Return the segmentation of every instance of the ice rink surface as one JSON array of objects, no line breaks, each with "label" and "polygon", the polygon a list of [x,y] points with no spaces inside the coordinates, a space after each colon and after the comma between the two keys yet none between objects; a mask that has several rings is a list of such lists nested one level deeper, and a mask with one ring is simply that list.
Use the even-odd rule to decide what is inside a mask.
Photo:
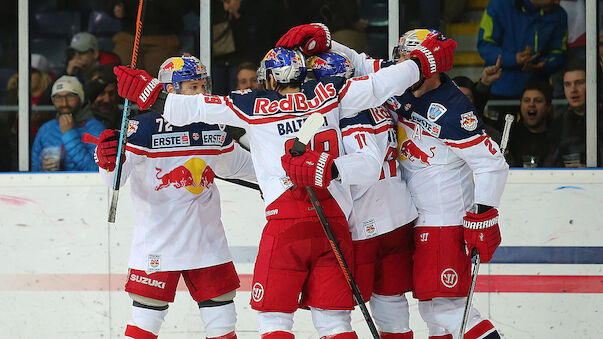
[{"label": "ice rink surface", "polygon": [[[121,190],[116,225],[106,223],[109,192],[96,173],[76,174],[0,174],[0,256],[4,262],[0,267],[0,338],[122,338],[132,302],[123,290],[133,223],[127,186]],[[499,330],[504,338],[599,338],[603,333],[603,251],[603,171],[512,171],[500,209],[503,241],[493,264],[482,265],[474,304]],[[237,335],[241,338],[258,338],[255,312],[249,308],[251,274],[264,219],[262,202],[257,192],[219,181],[222,203],[222,215],[237,270],[241,276],[242,286],[235,300],[238,314]],[[180,288],[160,333],[160,338],[205,338],[197,307],[184,288]],[[296,313],[294,330],[297,338],[317,338],[308,311],[301,310]],[[417,339],[427,338],[427,330],[418,313],[416,301],[409,294],[412,327]],[[353,326],[360,338],[371,338],[362,314],[357,309],[353,314]]]}]

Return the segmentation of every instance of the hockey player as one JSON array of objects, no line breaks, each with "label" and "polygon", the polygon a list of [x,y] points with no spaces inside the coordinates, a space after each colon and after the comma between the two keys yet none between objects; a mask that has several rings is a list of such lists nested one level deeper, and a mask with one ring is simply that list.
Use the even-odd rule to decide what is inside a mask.
[{"label": "hockey player", "polygon": [[[419,215],[415,226],[413,264],[414,295],[419,301],[419,310],[429,329],[430,339],[458,339],[471,277],[471,257],[474,247],[479,254],[482,262],[489,262],[501,241],[496,207],[500,201],[508,172],[508,167],[498,146],[484,131],[483,124],[475,117],[475,108],[445,73],[439,72],[410,88],[403,95],[394,98],[393,106],[399,117],[398,126],[399,160],[403,167],[403,173]],[[422,47],[423,42],[440,33],[432,30],[420,29],[407,32],[401,37],[396,53],[403,61]],[[489,321],[482,318],[476,308],[471,308],[465,335],[466,339],[499,339],[499,334]],[[296,32],[290,32],[283,40],[286,46],[303,46],[321,50],[325,35],[319,30],[307,27]],[[365,74],[378,70],[392,63],[371,59],[333,41],[332,49],[342,52],[351,59],[357,70]]]},{"label": "hockey player", "polygon": [[[365,181],[351,186],[353,205],[348,221],[353,243],[355,262],[354,277],[365,301],[369,301],[374,319],[382,339],[412,339],[413,334],[409,327],[409,307],[404,293],[412,290],[412,264],[413,220],[418,216],[405,182],[401,178],[401,171],[397,163],[397,143],[395,123],[386,107],[379,106],[364,111],[353,117],[345,118],[340,121],[345,154],[372,153],[383,163],[378,172],[372,173],[367,169],[358,172],[356,182],[360,179]],[[344,55],[336,52],[322,52],[308,58],[308,67],[318,79],[324,76],[342,76],[348,78],[354,75],[354,67]],[[295,174],[291,174],[292,181],[296,181]]]},{"label": "hockey player", "polygon": [[[454,48],[435,38],[425,42],[426,50],[413,53],[411,59],[365,77],[347,81],[338,77],[302,83],[307,72],[302,54],[289,49],[276,48],[269,51],[262,61],[259,73],[268,90],[254,90],[236,91],[225,97],[202,95],[192,97],[170,94],[166,96],[157,90],[157,81],[144,72],[116,66],[119,95],[135,101],[142,110],[152,105],[172,124],[181,125],[193,122],[222,123],[245,128],[248,134],[258,181],[265,198],[267,222],[262,235],[254,272],[251,306],[258,311],[259,329],[262,338],[292,338],[293,312],[301,306],[311,307],[314,324],[321,338],[357,338],[351,328],[348,310],[353,308],[352,296],[303,187],[309,185],[315,186],[322,205],[347,260],[351,263],[351,241],[346,220],[351,208],[351,196],[345,182],[361,165],[347,164],[341,145],[340,119],[367,108],[377,106],[390,96],[403,93],[405,89],[436,70],[448,70],[452,64],[442,64],[442,60],[450,58]],[[283,166],[280,159],[292,145],[295,135],[306,118],[315,111],[325,115],[326,123],[313,138],[312,147],[322,152],[310,151]],[[293,184],[285,174],[296,170],[305,173],[304,180]],[[331,185],[333,179],[341,180],[344,185]]]},{"label": "hockey player", "polygon": [[[139,339],[157,338],[161,326],[168,311],[169,303],[174,301],[177,284],[182,275],[192,297],[198,304],[207,338],[236,339],[235,330],[236,314],[233,299],[239,283],[220,218],[220,196],[214,181],[214,172],[225,177],[256,181],[250,154],[234,142],[219,125],[196,123],[180,127],[172,125],[156,112],[148,112],[135,117],[129,121],[126,160],[123,164],[122,185],[130,177],[132,204],[137,217],[129,264],[128,280],[125,289],[133,300],[132,317],[127,326],[124,336]],[[170,57],[160,67],[158,76],[160,85],[167,93],[178,93],[183,95],[210,94],[210,79],[204,66],[195,56]],[[101,135],[96,154],[99,171],[109,185],[113,184],[118,138],[118,131],[106,130]]]}]

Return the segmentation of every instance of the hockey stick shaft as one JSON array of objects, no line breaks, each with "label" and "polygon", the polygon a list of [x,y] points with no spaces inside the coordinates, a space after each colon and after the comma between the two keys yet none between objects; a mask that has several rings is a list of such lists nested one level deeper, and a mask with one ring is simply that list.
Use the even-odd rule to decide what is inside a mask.
[{"label": "hockey stick shaft", "polygon": [[325,215],[312,187],[306,187],[306,190],[317,215],[328,239],[329,243],[336,258],[347,282],[351,289],[353,295],[365,319],[374,338],[379,339],[380,337],[379,333],[371,316],[367,308],[364,300],[357,285],[352,276],[349,267],[346,262],[342,252],[338,244],[334,234],[327,220]]},{"label": "hockey stick shaft", "polygon": [[[122,160],[125,156],[125,152],[127,140],[127,131],[129,123],[130,107],[130,103],[128,99],[125,99],[124,103],[118,148],[116,163],[112,197],[109,212],[108,220],[110,223],[114,223],[115,219],[123,166],[122,165]],[[136,66],[140,42],[142,35],[143,19],[147,1],[143,0],[139,0],[136,24],[136,29],[133,48],[131,62],[130,66],[133,70]]]},{"label": "hockey stick shaft", "polygon": [[[479,270],[480,262],[480,257],[475,248],[473,250],[472,256],[475,255],[476,259],[472,274],[472,278],[470,287],[466,302],[462,321],[461,326],[459,338],[464,339],[465,331],[471,306],[475,286]],[[507,114],[505,117],[505,123],[502,135],[500,147],[503,157],[507,146],[509,139],[510,130],[514,119],[513,115]]]}]

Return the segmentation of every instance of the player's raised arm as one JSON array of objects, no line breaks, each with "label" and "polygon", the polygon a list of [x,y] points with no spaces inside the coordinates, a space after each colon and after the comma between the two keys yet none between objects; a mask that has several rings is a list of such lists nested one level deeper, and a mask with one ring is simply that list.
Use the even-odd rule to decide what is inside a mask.
[{"label": "player's raised arm", "polygon": [[435,74],[451,70],[453,62],[453,52],[456,47],[454,40],[444,38],[440,33],[429,36],[423,41],[420,46],[410,53],[410,60],[406,60],[368,75],[352,79],[348,83],[340,93],[342,117],[350,116],[359,111],[380,105],[393,96],[401,95],[410,87]]},{"label": "player's raised arm", "polygon": [[113,69],[118,79],[118,94],[122,97],[136,102],[140,110],[151,109],[160,114],[173,125],[181,126],[197,122],[228,124],[234,126],[245,126],[238,117],[228,97],[213,95],[200,94],[193,96],[174,94],[167,94],[162,91],[162,85],[159,80],[150,76],[145,70],[133,70],[124,66],[118,66]]}]

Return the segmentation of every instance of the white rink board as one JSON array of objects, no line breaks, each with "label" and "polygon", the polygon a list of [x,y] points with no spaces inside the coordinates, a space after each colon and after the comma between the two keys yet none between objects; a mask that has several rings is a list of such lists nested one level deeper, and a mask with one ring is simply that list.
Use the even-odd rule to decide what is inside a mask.
[{"label": "white rink board", "polygon": [[[0,296],[3,306],[0,310],[0,338],[122,338],[132,302],[123,290],[123,276],[126,272],[133,221],[130,206],[128,185],[121,190],[116,225],[107,225],[106,218],[110,191],[95,173],[67,174],[12,174],[0,174],[0,256],[4,262],[0,267]],[[601,247],[603,240],[603,171],[581,170],[574,171],[512,170],[501,206],[502,246],[579,246]],[[489,316],[504,338],[596,338],[602,335],[603,293],[492,293],[476,293],[475,304],[482,314]],[[257,192],[219,181],[222,202],[223,220],[239,274],[250,275],[264,221],[263,204]],[[516,275],[603,276],[603,264],[532,264],[502,263],[482,265],[481,275]],[[185,291],[180,291],[172,304],[159,338],[204,338],[204,333],[196,305]],[[236,301],[239,318],[237,329],[239,338],[257,338],[255,313],[248,305],[250,293],[243,291],[238,294]],[[298,338],[317,338],[307,310],[296,313],[295,332]],[[427,338],[427,331],[418,314],[416,302],[411,299],[411,325],[417,339]],[[371,338],[359,310],[353,313],[353,325],[360,338]]]}]

